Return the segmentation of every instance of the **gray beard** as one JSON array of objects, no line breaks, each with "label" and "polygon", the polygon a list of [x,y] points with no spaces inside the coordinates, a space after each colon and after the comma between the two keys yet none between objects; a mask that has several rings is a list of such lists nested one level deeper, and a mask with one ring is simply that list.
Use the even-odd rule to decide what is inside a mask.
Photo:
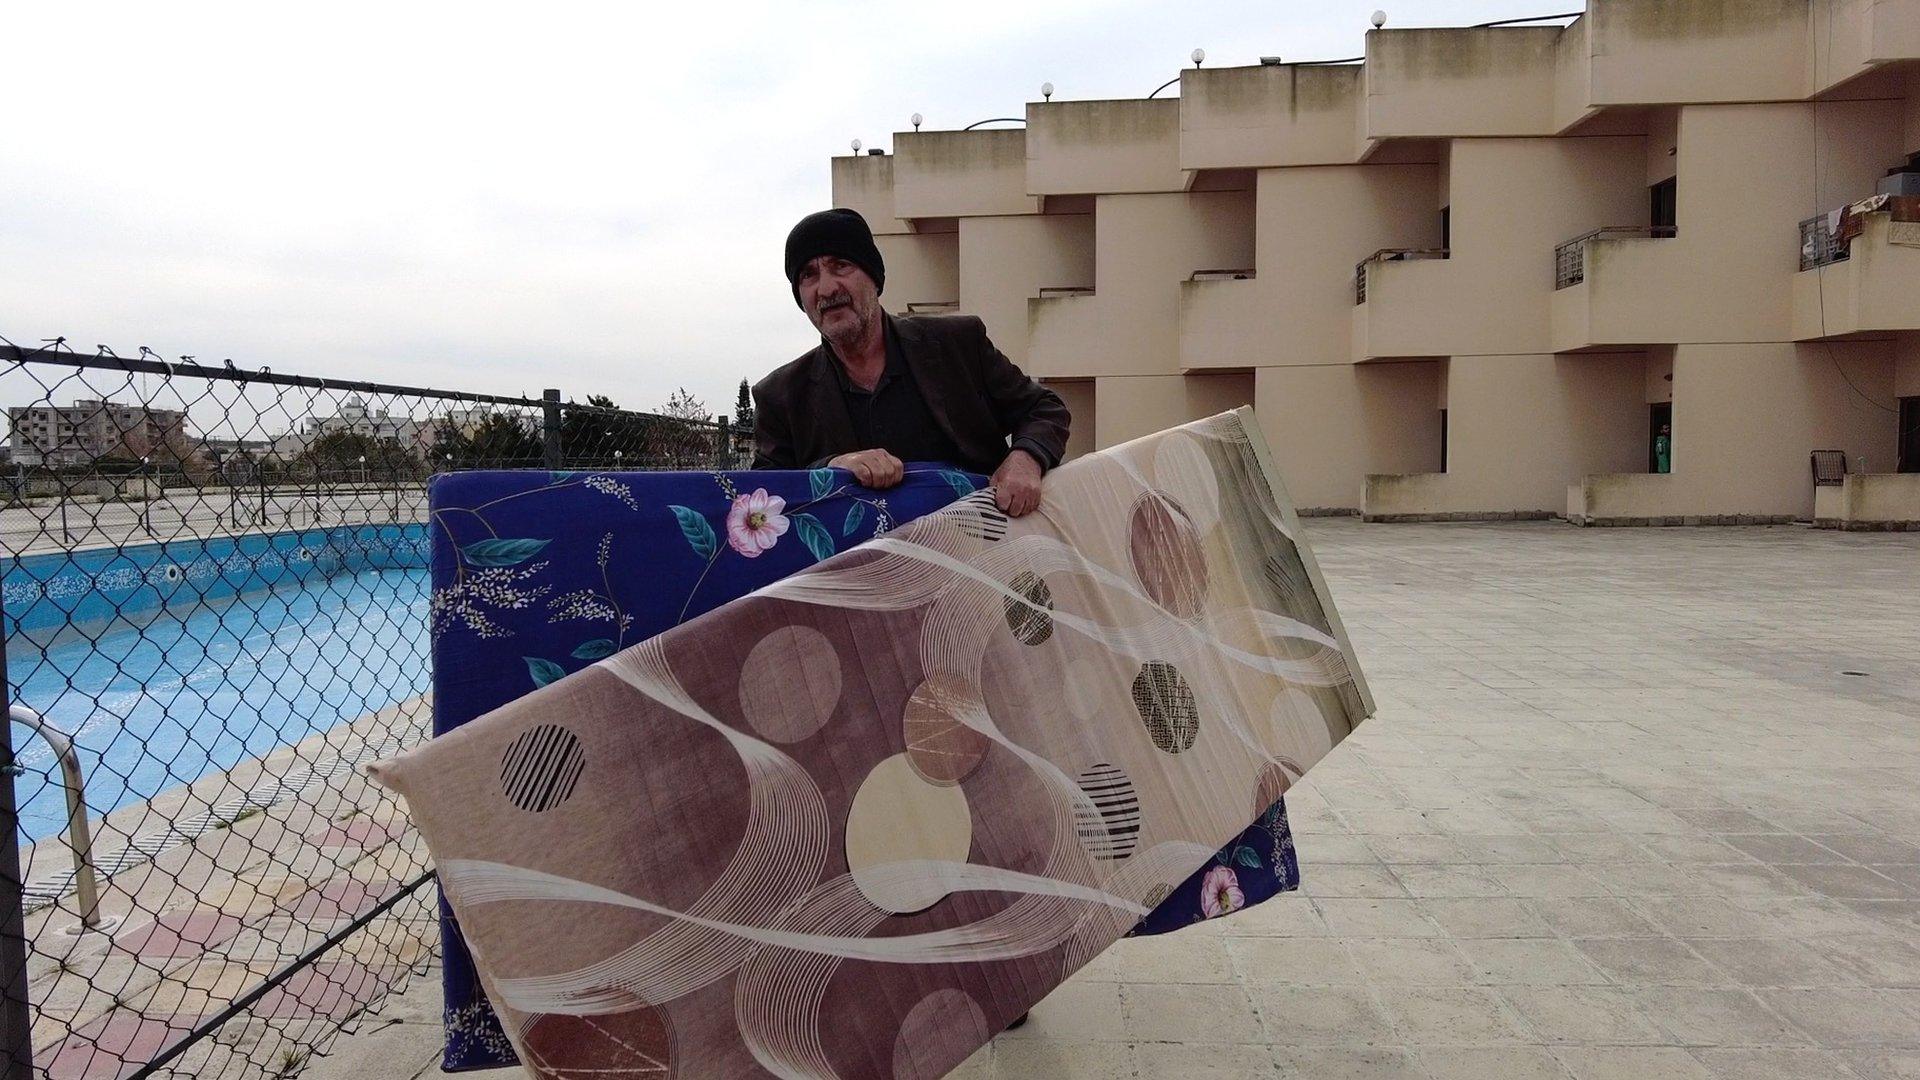
[{"label": "gray beard", "polygon": [[854,311],[857,320],[855,324],[843,333],[838,335],[822,333],[841,355],[860,345],[869,331],[872,323],[871,318],[861,317],[857,309],[849,309]]}]

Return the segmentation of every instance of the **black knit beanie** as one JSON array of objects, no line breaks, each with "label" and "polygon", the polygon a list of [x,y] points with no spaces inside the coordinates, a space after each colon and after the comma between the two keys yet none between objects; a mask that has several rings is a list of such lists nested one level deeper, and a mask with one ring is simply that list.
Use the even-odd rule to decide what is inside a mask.
[{"label": "black knit beanie", "polygon": [[798,304],[798,278],[808,262],[819,256],[830,255],[845,259],[864,269],[875,283],[877,293],[883,292],[885,276],[884,264],[869,227],[862,216],[852,209],[835,208],[808,215],[794,227],[787,238],[785,252],[785,271]]}]

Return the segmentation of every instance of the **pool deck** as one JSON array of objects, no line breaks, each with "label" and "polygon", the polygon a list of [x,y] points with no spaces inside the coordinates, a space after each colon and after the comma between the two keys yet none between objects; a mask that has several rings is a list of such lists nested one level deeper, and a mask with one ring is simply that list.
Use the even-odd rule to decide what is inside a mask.
[{"label": "pool deck", "polygon": [[[1920,606],[1914,598],[1920,535],[1815,531],[1804,527],[1582,530],[1555,523],[1380,525],[1316,518],[1307,527],[1381,709],[1288,795],[1305,878],[1304,892],[1174,936],[1120,942],[1034,1008],[1031,1023],[984,1048],[955,1074],[962,1077],[1399,1078],[1883,1078],[1920,1076],[1920,663]],[[435,1074],[439,1035],[438,980],[427,976],[368,1010],[301,1075],[319,1080],[382,1080]],[[195,907],[279,912],[288,901],[260,867],[227,873],[232,850],[191,856],[210,878]],[[310,875],[369,882],[423,857],[405,835]],[[242,822],[236,833],[297,836],[333,826],[318,813],[298,822]],[[190,979],[212,1001],[225,984]]]},{"label": "pool deck", "polygon": [[[428,868],[427,853],[392,796],[368,782],[358,767],[372,753],[387,754],[425,739],[430,720],[424,696],[380,711],[96,821],[96,862],[117,872],[102,875],[100,912],[112,923],[105,932],[70,933],[79,922],[72,895],[27,914],[30,992],[38,1008],[34,1032],[36,1063],[55,1080],[118,1076],[125,1057],[143,1060],[343,926]],[[217,1073],[220,1058],[249,1057],[257,1067],[267,1027],[322,1023],[353,1012],[426,966],[439,940],[431,889],[426,887],[260,1002],[185,1059]],[[60,839],[35,844],[26,862],[29,883],[64,875],[72,856]],[[243,802],[247,795],[279,790],[281,797],[265,806]],[[166,824],[197,817],[204,827],[170,834]]]},{"label": "pool deck", "polygon": [[169,489],[161,498],[145,502],[68,502],[63,516],[58,502],[0,510],[0,551],[16,556],[270,533],[339,526],[418,523],[426,520],[425,486],[388,488],[330,485],[316,489],[270,488],[263,505],[258,489],[192,488]]}]

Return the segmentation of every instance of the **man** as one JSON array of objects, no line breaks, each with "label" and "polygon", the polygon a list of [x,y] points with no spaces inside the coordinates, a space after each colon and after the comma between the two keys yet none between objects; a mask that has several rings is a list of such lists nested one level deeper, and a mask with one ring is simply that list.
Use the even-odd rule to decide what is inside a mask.
[{"label": "man", "polygon": [[900,483],[906,460],[943,461],[990,476],[997,505],[1011,516],[1022,516],[1038,506],[1042,474],[1061,461],[1071,417],[1061,397],[1032,380],[993,346],[980,319],[970,316],[891,317],[878,304],[885,280],[884,264],[866,221],[852,209],[831,209],[803,217],[787,238],[784,266],[798,304],[821,334],[822,344],[763,378],[753,389],[756,451],[754,468],[845,467],[864,485],[882,489]]}]

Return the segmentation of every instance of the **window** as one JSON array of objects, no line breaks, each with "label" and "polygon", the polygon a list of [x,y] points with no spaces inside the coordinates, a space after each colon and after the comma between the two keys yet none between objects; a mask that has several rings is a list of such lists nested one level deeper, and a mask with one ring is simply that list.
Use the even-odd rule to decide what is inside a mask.
[{"label": "window", "polygon": [[1677,177],[1671,177],[1650,187],[1650,223],[1656,230],[1663,229],[1674,230],[1677,225]]}]

